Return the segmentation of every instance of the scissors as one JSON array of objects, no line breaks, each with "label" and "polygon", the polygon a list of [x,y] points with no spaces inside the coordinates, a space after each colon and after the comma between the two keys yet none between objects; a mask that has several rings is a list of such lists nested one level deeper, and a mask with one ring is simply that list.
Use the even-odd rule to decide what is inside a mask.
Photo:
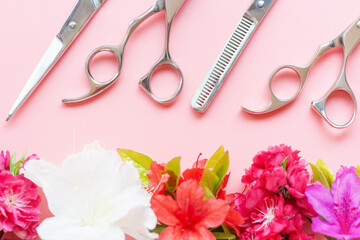
[{"label": "scissors", "polygon": [[[302,89],[307,78],[309,71],[318,58],[330,49],[340,47],[343,49],[343,54],[344,58],[340,75],[338,79],[321,100],[311,102],[312,108],[318,112],[322,116],[325,121],[335,128],[344,128],[349,126],[355,119],[357,107],[356,99],[353,92],[347,82],[346,77],[346,68],[348,59],[354,49],[357,45],[360,39],[360,18],[347,28],[339,35],[328,43],[321,45],[317,53],[308,65],[304,66],[286,65],[282,66],[275,70],[271,77],[269,82],[270,102],[264,109],[256,111],[243,107],[242,108],[247,112],[253,114],[262,114],[270,112],[280,108],[290,103],[298,96]],[[352,116],[346,124],[337,124],[330,120],[326,114],[325,107],[327,99],[336,91],[344,91],[350,96],[354,107]],[[273,92],[272,85],[273,80],[280,71],[285,69],[289,69],[295,71],[300,79],[300,85],[295,95],[286,100],[279,99]]]},{"label": "scissors", "polygon": [[[140,79],[139,84],[145,91],[148,94],[158,103],[166,103],[172,101],[181,91],[183,84],[183,76],[181,71],[176,63],[172,59],[169,52],[169,42],[170,32],[173,20],[177,12],[185,0],[157,0],[151,8],[142,15],[131,21],[125,37],[122,43],[117,46],[102,46],[94,50],[87,59],[86,64],[86,71],[90,84],[90,89],[88,93],[81,97],[72,99],[63,99],[63,102],[68,103],[80,102],[88,99],[102,92],[113,84],[120,74],[123,60],[124,49],[130,37],[137,27],[152,15],[165,10],[166,16],[166,30],[164,50],[161,57],[144,77]],[[159,98],[151,91],[150,82],[152,75],[157,68],[164,65],[172,67],[179,73],[180,79],[179,86],[174,94],[167,98]],[[96,80],[91,73],[90,64],[96,55],[103,52],[109,52],[116,56],[118,64],[117,72],[115,74],[108,82],[101,82]]]},{"label": "scissors", "polygon": [[40,61],[19,95],[11,109],[7,117],[6,121],[8,121],[19,108],[26,100],[54,66],[78,35],[84,28],[91,19],[96,12],[98,11],[105,1],[106,0],[78,0],[77,4],[59,32],[55,37],[51,44]]}]

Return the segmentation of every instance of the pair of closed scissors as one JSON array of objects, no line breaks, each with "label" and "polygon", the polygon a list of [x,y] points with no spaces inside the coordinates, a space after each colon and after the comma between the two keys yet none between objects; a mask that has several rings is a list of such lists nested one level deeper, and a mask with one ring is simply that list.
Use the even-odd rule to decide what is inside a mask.
[{"label": "pair of closed scissors", "polygon": [[78,35],[83,29],[97,11],[103,4],[106,0],[78,0],[78,1],[74,9],[64,24],[60,31],[56,36],[40,61],[36,67],[34,71],[28,80],[20,94],[16,100],[9,113],[6,120],[8,121],[12,116],[26,100],[54,66]]},{"label": "pair of closed scissors", "polygon": [[[86,62],[86,72],[91,85],[88,93],[81,97],[72,99],[63,99],[63,102],[68,103],[78,102],[86,100],[102,92],[113,84],[120,74],[123,58],[124,50],[129,39],[132,34],[141,23],[154,14],[163,11],[166,13],[166,33],[164,50],[161,57],[144,77],[140,79],[139,84],[157,103],[167,103],[174,99],[181,91],[183,84],[183,76],[181,71],[176,63],[172,59],[169,52],[169,42],[170,32],[173,20],[177,12],[185,0],[157,0],[151,8],[139,17],[131,21],[125,37],[122,43],[117,46],[102,46],[94,50],[89,56]],[[179,73],[180,79],[179,86],[174,94],[167,98],[159,98],[151,91],[150,82],[151,78],[155,70],[164,65],[167,66],[172,67]],[[103,52],[108,52],[115,55],[118,65],[117,71],[113,77],[113,78],[106,82],[97,81],[93,76],[90,69],[90,64],[96,55]]]},{"label": "pair of closed scissors", "polygon": [[[347,82],[346,77],[346,68],[348,59],[354,49],[357,45],[360,39],[360,17],[358,20],[347,28],[338,36],[326,44],[321,45],[317,53],[309,64],[305,66],[286,65],[282,66],[275,70],[269,82],[270,102],[263,110],[254,111],[244,107],[242,108],[247,112],[253,114],[262,114],[270,112],[280,108],[290,103],[298,96],[302,89],[307,78],[309,71],[318,58],[330,49],[338,47],[342,47],[344,57],[341,72],[339,78],[321,100],[311,102],[312,108],[318,112],[325,120],[328,123],[333,127],[338,128],[344,128],[349,126],[355,119],[357,107],[356,99],[353,92]],[[351,98],[354,107],[352,116],[346,124],[337,124],[330,120],[326,114],[325,107],[327,99],[336,91],[345,91]],[[286,100],[279,99],[274,93],[272,86],[273,79],[275,78],[280,71],[285,69],[294,70],[300,78],[300,85],[295,95]]]}]

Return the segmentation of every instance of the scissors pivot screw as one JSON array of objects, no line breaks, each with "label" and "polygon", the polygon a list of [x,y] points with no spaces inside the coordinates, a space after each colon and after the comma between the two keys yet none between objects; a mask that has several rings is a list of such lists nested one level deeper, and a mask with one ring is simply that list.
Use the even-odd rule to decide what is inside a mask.
[{"label": "scissors pivot screw", "polygon": [[69,26],[71,29],[75,29],[77,25],[77,23],[73,21],[72,20],[69,24]]},{"label": "scissors pivot screw", "polygon": [[264,6],[265,2],[262,0],[260,0],[258,3],[258,7],[262,8]]}]

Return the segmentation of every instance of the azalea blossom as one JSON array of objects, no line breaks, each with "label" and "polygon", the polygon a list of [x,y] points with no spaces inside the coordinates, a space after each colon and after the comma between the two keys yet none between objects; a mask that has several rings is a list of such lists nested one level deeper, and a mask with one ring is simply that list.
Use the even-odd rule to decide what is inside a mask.
[{"label": "azalea blossom", "polygon": [[3,151],[1,151],[0,156],[0,172],[4,170],[9,170],[10,158],[11,158],[10,156],[10,152],[8,151],[7,150],[5,154]]},{"label": "azalea blossom", "polygon": [[170,195],[154,195],[151,201],[152,207],[156,214],[160,222],[167,225],[160,235],[159,240],[216,240],[215,236],[207,228],[215,228],[221,225],[224,221],[229,211],[229,207],[226,201],[217,199],[209,199],[204,202],[204,191],[197,180],[189,180],[179,184],[176,194],[176,201]]},{"label": "azalea blossom", "polygon": [[156,217],[150,206],[151,197],[141,185],[138,172],[130,163],[123,164],[118,154],[114,151],[108,151],[100,147],[99,143],[95,143],[85,146],[83,152],[72,155],[65,159],[60,168],[42,160],[29,160],[24,167],[24,175],[42,188],[47,198],[49,209],[55,215],[44,220],[37,229],[39,236],[44,240],[71,240],[75,239],[82,240],[123,240],[127,234],[139,240],[152,239],[158,236],[148,231],[154,229],[157,222]]},{"label": "azalea blossom", "polygon": [[269,147],[267,151],[261,151],[254,157],[252,166],[247,170],[242,178],[242,183],[246,184],[246,188],[243,193],[238,193],[228,196],[231,207],[238,211],[243,217],[245,222],[241,230],[241,237],[245,239],[251,237],[251,239],[281,239],[285,237],[289,239],[312,239],[312,235],[307,234],[303,229],[303,224],[308,222],[307,218],[316,216],[304,193],[307,186],[311,184],[310,174],[306,169],[305,161],[298,155],[300,151],[293,151],[290,147],[283,145]]},{"label": "azalea blossom", "polygon": [[305,193],[310,203],[319,215],[320,216],[312,218],[312,231],[320,233],[339,239],[355,239],[360,238],[360,178],[356,173],[356,169],[353,167],[349,168],[343,167],[338,172],[335,180],[332,184],[331,190],[320,184],[316,184],[308,187]]},{"label": "azalea blossom", "polygon": [[35,239],[37,235],[35,228],[38,226],[40,210],[38,208],[41,200],[38,194],[38,189],[36,185],[22,175],[13,176],[9,171],[2,171],[0,174],[0,231],[6,232],[14,232],[19,238],[29,240]]}]

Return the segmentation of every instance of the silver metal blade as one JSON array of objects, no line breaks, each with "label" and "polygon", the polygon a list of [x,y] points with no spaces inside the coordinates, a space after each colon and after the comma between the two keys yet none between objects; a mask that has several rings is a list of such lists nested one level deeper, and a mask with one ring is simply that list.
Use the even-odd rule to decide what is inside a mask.
[{"label": "silver metal blade", "polygon": [[95,13],[96,13],[106,0],[78,0],[77,4],[66,21],[37,66],[33,73],[20,94],[15,103],[11,109],[6,120],[8,121],[11,117],[30,95],[55,64],[66,50],[76,38],[78,35],[84,28],[91,19]]},{"label": "silver metal blade", "polygon": [[39,84],[41,81],[47,74],[51,69],[62,54],[66,47],[60,39],[56,36],[45,53],[32,74],[19,95],[11,109],[6,120],[8,121],[11,117],[16,111],[30,95],[33,91]]},{"label": "silver metal blade", "polygon": [[244,48],[264,16],[271,7],[275,0],[255,0],[244,15],[214,64],[208,73],[193,97],[191,104],[194,109],[200,112],[204,112],[212,100],[223,83],[224,79],[225,79],[235,63]]}]

